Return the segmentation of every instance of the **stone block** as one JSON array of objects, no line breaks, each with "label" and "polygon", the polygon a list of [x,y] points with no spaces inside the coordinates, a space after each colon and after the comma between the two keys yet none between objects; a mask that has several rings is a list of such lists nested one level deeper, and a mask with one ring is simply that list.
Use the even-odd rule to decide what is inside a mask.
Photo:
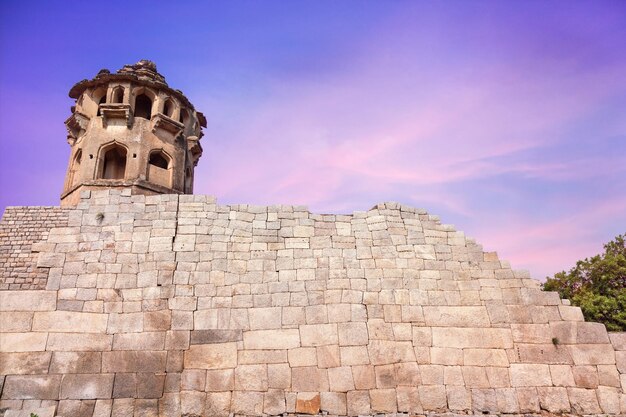
[{"label": "stone block", "polygon": [[492,387],[488,379],[485,367],[477,366],[463,366],[462,370],[465,386],[469,388],[490,388]]},{"label": "stone block", "polygon": [[571,406],[571,412],[578,414],[600,414],[601,410],[596,395],[596,391],[582,388],[566,388]]},{"label": "stone block", "polygon": [[313,366],[317,366],[317,361],[316,348],[312,347],[308,347],[304,348],[297,348],[288,350],[288,359],[290,367]]},{"label": "stone block", "polygon": [[253,330],[280,329],[282,324],[281,307],[269,307],[265,308],[252,308],[248,310],[250,329]]},{"label": "stone block", "polygon": [[182,415],[199,416],[204,416],[207,397],[207,394],[203,392],[193,391],[180,391],[180,410]]},{"label": "stone block", "polygon": [[302,345],[303,347],[310,346],[337,345],[338,343],[338,339],[337,324],[333,323],[329,324],[300,325],[300,334]]},{"label": "stone block", "polygon": [[22,332],[24,333],[2,333],[1,335],[0,352],[33,352],[44,351],[46,348],[46,342],[48,335],[47,333]]},{"label": "stone block", "polygon": [[424,385],[418,387],[419,395],[423,409],[430,411],[438,411],[446,409],[447,405],[447,396],[445,386],[441,385]]},{"label": "stone block", "polygon": [[206,382],[205,391],[210,392],[215,392],[230,391],[234,390],[234,369],[218,369],[216,370],[206,370]]},{"label": "stone block", "polygon": [[[137,397],[137,373],[116,373],[115,376],[112,397],[115,398],[133,398]],[[180,390],[180,383],[176,390]]]},{"label": "stone block", "polygon": [[494,389],[472,389],[472,407],[475,412],[477,411],[483,414],[493,414],[497,413],[497,403],[495,391]]},{"label": "stone block", "polygon": [[453,411],[466,411],[471,409],[471,391],[463,386],[452,386],[448,385],[446,388],[446,393],[448,405],[448,408]]},{"label": "stone block", "polygon": [[597,369],[599,381],[599,385],[603,386],[612,387],[620,387],[619,373],[616,367],[612,365],[598,365]]},{"label": "stone block", "polygon": [[369,354],[367,350],[367,346],[344,346],[340,348],[340,355],[341,365],[344,366],[362,365],[369,364]]},{"label": "stone block", "polygon": [[248,391],[265,391],[268,389],[267,366],[263,364],[261,365],[240,365],[235,368],[235,390]]},{"label": "stone block", "polygon": [[298,392],[296,400],[296,407],[295,409],[296,413],[311,414],[318,414],[320,410],[321,400],[319,392]]},{"label": "stone block", "polygon": [[287,363],[287,350],[238,350],[238,364],[262,364],[283,363]]},{"label": "stone block", "polygon": [[541,364],[511,364],[510,369],[511,385],[514,387],[529,387],[552,386],[552,382],[549,365]]},{"label": "stone block", "polygon": [[57,351],[53,353],[49,373],[70,374],[77,373],[94,374],[100,372],[101,368],[101,360],[102,354],[99,352],[63,352]]},{"label": "stone block", "polygon": [[368,351],[372,365],[381,365],[399,362],[411,362],[416,361],[412,343],[407,341],[403,341],[399,342],[387,340],[371,340],[368,346]]},{"label": "stone block", "polygon": [[264,413],[271,415],[281,415],[286,411],[286,407],[285,394],[283,390],[275,389],[270,389],[264,394],[263,407]]},{"label": "stone block", "polygon": [[328,391],[329,387],[327,372],[327,370],[314,367],[297,367],[292,369],[292,391],[301,392],[313,392]]},{"label": "stone block", "polygon": [[21,332],[27,332],[31,330],[33,313],[31,312],[1,312],[2,319],[0,322],[0,333]]},{"label": "stone block", "polygon": [[498,348],[505,349],[513,347],[513,343],[511,330],[503,328],[470,328],[448,327],[432,327],[433,346],[438,347],[465,348]]},{"label": "stone block", "polygon": [[329,368],[328,371],[328,376],[330,391],[337,392],[345,392],[350,391],[355,389],[351,368],[347,366],[343,367]]},{"label": "stone block", "polygon": [[599,381],[596,367],[587,365],[588,366],[574,366],[572,369],[574,379],[576,387],[594,389],[598,387]]},{"label": "stone block", "polygon": [[13,400],[27,400],[31,399],[44,400],[58,400],[59,396],[61,381],[61,375],[8,375],[5,379],[2,395],[2,399]]},{"label": "stone block", "polygon": [[578,344],[569,346],[568,346],[575,365],[592,365],[615,364],[616,354],[611,344]]},{"label": "stone block", "polygon": [[600,407],[603,413],[608,414],[620,414],[620,394],[618,388],[604,387],[599,387],[597,391],[597,396]]},{"label": "stone block", "polygon": [[33,415],[37,415],[39,417],[55,417],[56,406],[48,406],[44,407],[31,408],[20,410],[13,410],[9,409],[4,412],[4,417],[29,417]]},{"label": "stone block", "polygon": [[42,332],[49,331],[49,332],[86,333],[105,333],[107,329],[108,314],[91,313],[64,311],[53,311],[49,312],[34,312],[32,331]]},{"label": "stone block", "polygon": [[395,376],[396,382],[398,386],[416,386],[420,384],[421,380],[419,370],[417,363],[413,362],[406,362],[394,364]]},{"label": "stone block", "polygon": [[409,386],[400,386],[396,388],[397,398],[397,404],[398,412],[405,413],[416,414],[420,414],[424,411],[419,400],[419,393],[417,387]]},{"label": "stone block", "polygon": [[389,413],[395,413],[397,410],[397,394],[395,389],[375,389],[370,391],[370,404],[372,412]]},{"label": "stone block", "polygon": [[610,343],[607,331],[604,324],[600,323],[588,322],[577,322],[577,335],[576,340],[578,344],[606,344]]},{"label": "stone block", "polygon": [[198,369],[183,369],[181,376],[181,390],[200,391],[205,391],[206,375],[207,371]]},{"label": "stone block", "polygon": [[[232,396],[231,392],[208,392],[206,395],[206,402],[205,411],[206,415],[210,416],[221,417],[227,417],[230,415],[231,397]],[[164,414],[167,415],[174,415],[172,414]]]},{"label": "stone block", "polygon": [[276,389],[289,389],[291,386],[291,369],[289,364],[283,363],[276,364],[267,364],[268,374],[268,384],[269,388]]},{"label": "stone block", "polygon": [[172,314],[170,310],[160,310],[156,311],[149,311],[143,313],[143,329],[146,331],[166,331],[170,329],[172,320]]},{"label": "stone block", "polygon": [[533,387],[529,388],[516,388],[518,402],[520,409],[520,413],[538,413],[540,410],[540,406],[537,388]]},{"label": "stone block", "polygon": [[490,327],[490,322],[489,317],[485,306],[423,306],[423,312],[426,326],[447,327]]},{"label": "stone block", "polygon": [[188,350],[190,343],[190,332],[182,330],[171,330],[166,332],[165,343],[165,350]]},{"label": "stone block", "polygon": [[369,391],[363,390],[357,390],[355,391],[351,391],[347,393],[347,408],[349,416],[363,415],[367,415],[371,414],[370,399]]},{"label": "stone block", "polygon": [[623,374],[626,374],[626,351],[616,351],[615,354],[616,362],[616,366],[619,372]]},{"label": "stone block", "polygon": [[190,345],[220,343],[242,341],[243,339],[243,334],[242,330],[209,329],[211,330],[192,330],[190,336]]},{"label": "stone block", "polygon": [[191,345],[189,349],[184,354],[184,368],[211,369],[218,369],[233,368],[237,366],[237,344],[234,342],[223,343],[203,345]]},{"label": "stone block", "polygon": [[517,399],[516,390],[512,388],[495,388],[496,398],[496,405],[498,412],[509,414],[514,414],[519,412],[519,407]]},{"label": "stone block", "polygon": [[484,366],[486,365],[500,367],[505,367],[509,366],[509,361],[505,350],[501,349],[470,349],[463,349],[463,364],[467,366]]},{"label": "stone block", "polygon": [[296,329],[283,329],[279,330],[265,330],[247,331],[243,333],[243,340],[245,349],[288,349],[300,347],[300,332]]},{"label": "stone block", "polygon": [[111,350],[112,345],[113,335],[102,334],[98,333],[50,333],[48,337],[46,350],[51,351],[104,351]]},{"label": "stone block", "polygon": [[580,322],[585,321],[580,307],[574,306],[559,305],[558,308],[561,318],[566,321],[578,321]]},{"label": "stone block", "polygon": [[397,385],[395,365],[391,364],[389,365],[382,365],[374,367],[376,379],[376,388],[382,389],[383,388],[395,388]]},{"label": "stone block", "polygon": [[347,396],[345,393],[335,392],[321,392],[320,395],[320,410],[329,414],[334,415],[346,415],[347,411]]},{"label": "stone block", "polygon": [[341,366],[339,346],[335,345],[324,345],[316,348],[317,364],[318,368],[331,368]]},{"label": "stone block", "polygon": [[63,376],[60,394],[60,399],[106,399],[111,398],[113,388],[114,374],[68,374]]},{"label": "stone block", "polygon": [[50,364],[51,356],[51,352],[17,352],[15,353],[0,353],[0,375],[15,375],[38,374],[43,374],[48,373],[48,369]]},{"label": "stone block", "polygon": [[338,328],[339,346],[352,346],[367,345],[369,340],[368,331],[366,323],[360,322],[351,322],[347,323],[339,323]]},{"label": "stone block", "polygon": [[125,333],[138,333],[144,331],[143,324],[144,314],[140,312],[136,312],[132,313],[113,313],[109,314],[108,326],[106,330],[108,334]]},{"label": "stone block", "polygon": [[608,334],[610,339],[611,343],[616,351],[626,351],[626,332],[613,332]]},{"label": "stone block", "polygon": [[167,352],[163,351],[111,351],[102,353],[102,372],[106,373],[127,372],[166,372],[166,360]]},{"label": "stone block", "polygon": [[547,344],[551,343],[550,324],[511,324],[511,329],[514,343],[540,343]]},{"label": "stone block", "polygon": [[23,290],[19,291],[0,291],[0,311],[5,312],[21,311],[25,312],[40,311],[54,311],[56,308],[57,295],[56,291],[36,291]]},{"label": "stone block", "polygon": [[165,341],[165,332],[142,332],[140,333],[125,333],[115,334],[113,340],[113,350],[160,350],[164,349]]},{"label": "stone block", "polygon": [[571,386],[575,386],[574,377],[572,371],[572,367],[568,365],[550,365],[550,372],[552,380],[554,386],[566,387]]}]

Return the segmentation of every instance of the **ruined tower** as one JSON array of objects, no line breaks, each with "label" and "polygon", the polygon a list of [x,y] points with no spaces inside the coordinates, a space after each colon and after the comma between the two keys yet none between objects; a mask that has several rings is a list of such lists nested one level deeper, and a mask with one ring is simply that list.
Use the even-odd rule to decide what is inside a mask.
[{"label": "ruined tower", "polygon": [[68,95],[77,101],[72,108],[72,114],[65,122],[68,132],[67,138],[71,151],[61,202],[62,207],[74,205],[79,201],[79,191],[106,188],[128,188],[134,194],[190,194],[193,190],[194,169],[202,153],[199,141],[202,136],[202,127],[206,127],[206,120],[203,114],[197,111],[181,91],[170,88],[154,63],[147,60],[141,60],[137,64],[125,66],[114,74],[102,69],[94,79],[81,81],[72,87]]}]

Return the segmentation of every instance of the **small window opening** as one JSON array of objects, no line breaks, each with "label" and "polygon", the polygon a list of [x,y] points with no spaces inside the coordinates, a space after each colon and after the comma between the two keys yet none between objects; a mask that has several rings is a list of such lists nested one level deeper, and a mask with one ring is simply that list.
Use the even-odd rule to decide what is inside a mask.
[{"label": "small window opening", "polygon": [[172,117],[173,113],[173,105],[171,101],[169,99],[165,101],[163,110],[163,114],[164,114],[169,117]]},{"label": "small window opening", "polygon": [[188,121],[189,115],[188,111],[185,109],[181,109],[180,114],[179,120],[182,124],[186,125],[187,121]]},{"label": "small window opening", "polygon": [[140,94],[142,95],[137,96],[135,102],[135,107],[134,116],[143,118],[147,119],[151,119],[152,101],[149,97],[144,94]]},{"label": "small window opening", "polygon": [[102,179],[124,179],[125,175],[126,161],[126,150],[119,146],[114,146],[105,153],[103,160]]},{"label": "small window opening", "polygon": [[124,88],[122,87],[118,87],[114,90],[113,97],[113,102],[116,103],[123,103],[124,93]]},{"label": "small window opening", "polygon": [[169,164],[167,159],[165,155],[161,152],[153,152],[150,156],[149,160],[149,164],[156,166],[163,169],[167,169]]},{"label": "small window opening", "polygon": [[136,158],[137,156],[137,154],[135,153],[133,153],[133,158]]},{"label": "small window opening", "polygon": [[98,105],[97,116],[101,116],[101,114],[100,105],[106,103],[106,94],[100,98]]}]

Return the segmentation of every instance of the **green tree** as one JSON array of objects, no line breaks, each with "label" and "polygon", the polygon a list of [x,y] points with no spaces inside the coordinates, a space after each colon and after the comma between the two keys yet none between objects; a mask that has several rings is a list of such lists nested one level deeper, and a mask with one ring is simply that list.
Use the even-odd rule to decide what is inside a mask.
[{"label": "green tree", "polygon": [[546,282],[542,286],[545,291],[557,291],[561,297],[570,299],[573,305],[580,306],[586,320],[604,323],[609,331],[626,331],[626,234],[616,236],[614,240],[604,245],[604,253],[577,262],[575,267],[568,272],[563,271],[556,274],[552,278],[548,277]]}]

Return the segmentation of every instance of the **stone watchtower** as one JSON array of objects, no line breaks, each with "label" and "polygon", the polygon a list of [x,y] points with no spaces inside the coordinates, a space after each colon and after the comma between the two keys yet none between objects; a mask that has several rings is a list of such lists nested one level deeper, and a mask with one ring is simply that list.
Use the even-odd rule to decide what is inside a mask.
[{"label": "stone watchtower", "polygon": [[202,127],[206,127],[206,120],[203,114],[197,111],[180,90],[175,90],[169,87],[153,62],[141,59],[136,65],[126,65],[114,74],[107,70],[101,70],[94,79],[80,81],[69,91],[69,96],[77,101],[72,108],[72,114],[65,123],[68,131],[68,141],[71,151],[61,202],[62,207],[74,205],[79,201],[80,191],[107,188],[128,188],[135,194],[189,194],[193,192],[194,169],[202,153],[199,141],[203,134]]}]

